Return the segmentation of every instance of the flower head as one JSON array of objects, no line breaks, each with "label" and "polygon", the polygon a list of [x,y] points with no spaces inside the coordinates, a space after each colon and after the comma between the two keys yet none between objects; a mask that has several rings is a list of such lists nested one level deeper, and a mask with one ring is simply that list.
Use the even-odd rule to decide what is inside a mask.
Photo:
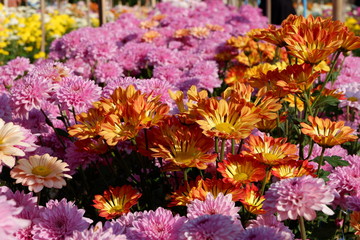
[{"label": "flower head", "polygon": [[319,178],[314,178],[310,176],[305,176],[282,180],[271,185],[269,189],[265,194],[264,209],[270,212],[278,212],[278,220],[282,221],[288,219],[296,220],[299,215],[310,221],[316,218],[316,211],[321,211],[329,216],[335,213],[326,205],[333,201],[335,197],[333,189],[325,185],[324,180]]},{"label": "flower head", "polygon": [[50,188],[57,188],[59,189],[66,185],[66,182],[64,178],[71,178],[71,176],[63,172],[69,171],[68,164],[62,161],[57,159],[56,157],[52,157],[48,154],[45,154],[41,156],[38,155],[30,156],[29,159],[20,159],[15,167],[11,170],[10,174],[12,178],[16,179],[16,183],[20,183],[24,186],[28,186],[30,191],[39,192],[43,189],[44,186]]},{"label": "flower head", "polygon": [[316,117],[309,116],[308,119],[310,121],[311,125],[304,123],[299,123],[303,127],[301,130],[303,133],[309,136],[318,144],[323,147],[331,147],[335,145],[339,145],[346,142],[356,140],[358,137],[352,134],[355,130],[347,126],[344,126],[344,122],[342,121],[337,122],[333,122],[328,119],[323,119]]},{"label": "flower head", "polygon": [[355,212],[351,213],[350,218],[350,225],[356,230],[355,235],[360,235],[360,212],[358,211],[353,211]]},{"label": "flower head", "polygon": [[119,187],[109,187],[109,190],[104,191],[103,195],[95,195],[95,199],[93,201],[95,204],[92,206],[100,210],[99,216],[109,219],[115,218],[129,212],[131,207],[136,204],[141,195],[137,190],[128,185],[126,185]]},{"label": "flower head", "polygon": [[255,185],[251,185],[247,184],[246,187],[244,194],[242,199],[240,199],[245,209],[249,212],[253,214],[264,214],[265,212],[265,210],[263,208],[263,203],[265,199],[264,196],[261,195],[258,189]]}]

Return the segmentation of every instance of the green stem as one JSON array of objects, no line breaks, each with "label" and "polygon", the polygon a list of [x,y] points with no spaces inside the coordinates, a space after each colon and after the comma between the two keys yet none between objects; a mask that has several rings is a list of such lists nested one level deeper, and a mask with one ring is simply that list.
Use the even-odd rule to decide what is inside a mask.
[{"label": "green stem", "polygon": [[224,158],[225,149],[226,139],[222,139],[221,150],[220,154],[220,158],[219,161],[222,161]]},{"label": "green stem", "polygon": [[306,240],[307,239],[306,234],[305,225],[304,220],[302,216],[299,216],[299,222],[301,237],[302,240]]},{"label": "green stem", "polygon": [[267,167],[266,170],[265,178],[263,179],[262,186],[260,192],[261,195],[263,195],[265,191],[265,187],[267,183],[267,180],[269,176],[271,167]]},{"label": "green stem", "polygon": [[242,147],[242,146],[244,142],[244,141],[245,140],[241,139],[238,147],[237,154],[240,154]]},{"label": "green stem", "polygon": [[323,163],[323,158],[324,160],[323,156],[324,158],[324,153],[326,149],[325,147],[322,147],[321,155],[320,155],[318,168],[317,171],[317,175],[319,175],[320,169]]},{"label": "green stem", "polygon": [[231,139],[231,152],[234,156],[235,154],[235,139]]}]

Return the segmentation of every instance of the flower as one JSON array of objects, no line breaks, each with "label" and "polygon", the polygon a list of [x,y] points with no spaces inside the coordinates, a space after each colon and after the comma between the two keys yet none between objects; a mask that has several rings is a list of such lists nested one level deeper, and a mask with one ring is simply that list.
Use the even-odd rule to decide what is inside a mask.
[{"label": "flower", "polygon": [[105,229],[102,225],[101,221],[94,226],[93,225],[90,229],[86,229],[82,231],[74,231],[72,235],[73,236],[66,237],[65,240],[125,240],[127,239],[126,235],[114,233],[112,228]]},{"label": "flower", "polygon": [[119,186],[114,188],[110,186],[109,189],[104,191],[103,195],[95,195],[95,199],[92,201],[96,204],[92,205],[97,209],[99,209],[99,216],[109,219],[115,218],[129,212],[131,207],[136,204],[138,200],[142,194],[135,189],[128,185],[124,185],[120,187]]},{"label": "flower", "polygon": [[215,239],[228,240],[232,240],[239,239],[239,235],[242,229],[239,225],[233,222],[229,216],[225,216],[220,214],[216,214],[214,215],[204,215],[194,219],[187,221],[181,228],[179,236],[179,240],[189,240],[193,239],[200,240]]},{"label": "flower", "polygon": [[24,186],[28,186],[30,191],[39,192],[43,189],[44,186],[50,188],[57,188],[59,189],[66,185],[64,178],[73,178],[69,175],[63,172],[69,171],[68,164],[62,161],[57,159],[57,157],[52,157],[48,154],[45,154],[41,156],[38,155],[30,156],[29,159],[20,159],[15,167],[11,170],[10,174],[12,178],[16,179],[16,183],[20,183]]},{"label": "flower", "polygon": [[23,208],[21,207],[16,207],[16,204],[14,200],[9,200],[4,196],[0,196],[0,213],[1,217],[0,228],[0,238],[2,239],[13,240],[17,239],[12,235],[14,234],[19,230],[27,227],[32,223],[28,220],[22,219],[14,216],[20,214]]},{"label": "flower", "polygon": [[240,200],[244,207],[247,211],[253,214],[264,214],[265,212],[265,210],[263,208],[263,203],[265,200],[264,196],[262,196],[259,192],[258,188],[254,185],[251,185],[247,184],[246,187],[242,200],[241,198]]},{"label": "flower", "polygon": [[128,228],[130,233],[126,234],[131,237],[131,239],[154,240],[158,240],[177,239],[180,229],[183,225],[186,220],[186,218],[178,215],[174,216],[171,211],[160,207],[153,211],[144,212],[141,218],[136,220],[132,222],[132,227]]},{"label": "flower", "polygon": [[224,178],[224,182],[228,182],[236,185],[249,183],[254,182],[261,181],[265,176],[266,165],[259,162],[254,158],[250,156],[239,155],[235,155],[229,154],[227,160],[223,160],[223,162],[218,163],[218,170]]},{"label": "flower", "polygon": [[351,227],[352,227],[356,230],[355,235],[360,235],[360,213],[359,211],[355,211],[351,213],[350,218],[350,223]]},{"label": "flower", "polygon": [[[208,153],[213,149],[214,143],[213,139],[204,135],[201,128],[197,124],[189,125],[182,124],[179,119],[175,117],[171,117],[159,124],[159,128],[154,128],[148,131],[148,139],[144,139],[136,142],[143,142],[148,141],[150,142],[149,147],[152,157],[160,157],[166,161],[169,161],[181,168],[192,167],[196,167],[200,169],[207,169],[207,163],[215,162],[217,155]],[[146,148],[143,143],[140,148]]]},{"label": "flower", "polygon": [[287,232],[283,232],[278,230],[278,229],[268,226],[257,226],[259,227],[254,227],[245,229],[245,230],[240,233],[238,239],[247,240],[292,240],[293,236],[288,234]]},{"label": "flower", "polygon": [[267,165],[272,166],[287,162],[287,161],[299,159],[296,153],[298,150],[296,145],[288,143],[286,138],[275,138],[269,137],[265,135],[264,137],[258,136],[250,135],[244,146],[246,150],[242,152],[245,155],[249,155],[253,157],[260,162]]},{"label": "flower", "polygon": [[282,221],[288,219],[296,220],[300,216],[309,221],[316,219],[316,211],[321,211],[328,215],[333,215],[334,213],[327,205],[332,203],[335,197],[333,189],[325,185],[324,180],[319,178],[314,178],[310,176],[304,176],[278,181],[280,182],[273,183],[265,194],[264,209],[272,213],[277,212],[278,221]]},{"label": "flower", "polygon": [[25,142],[25,135],[20,126],[12,124],[12,122],[6,123],[0,118],[0,165],[4,164],[12,168],[15,164],[15,156],[24,156],[25,154],[23,150],[21,150],[21,146],[24,147],[30,147],[31,145]]},{"label": "flower", "polygon": [[187,215],[188,219],[194,219],[201,216],[206,215],[210,215],[219,214],[231,217],[232,220],[235,221],[239,219],[240,217],[238,213],[240,209],[239,207],[235,207],[235,203],[232,200],[231,194],[224,195],[223,193],[219,193],[217,197],[214,197],[210,192],[206,194],[206,199],[203,201],[197,199],[193,200],[190,204],[187,205]]},{"label": "flower", "polygon": [[72,235],[74,231],[82,231],[87,229],[92,222],[92,220],[88,218],[83,217],[85,211],[82,209],[79,210],[73,202],[67,202],[65,198],[60,201],[56,200],[51,200],[46,204],[46,208],[43,209],[40,214],[40,219],[34,224],[32,232],[34,240],[53,240],[64,239],[64,238]]},{"label": "flower", "polygon": [[310,121],[311,125],[304,123],[299,123],[303,128],[301,129],[302,133],[307,135],[311,137],[316,143],[323,147],[331,147],[335,145],[339,145],[346,142],[355,140],[359,137],[350,134],[356,131],[347,126],[344,126],[344,122],[342,121],[337,122],[333,122],[328,119],[323,119],[316,117],[309,116],[308,119]]},{"label": "flower", "polygon": [[284,179],[288,178],[299,177],[306,175],[310,175],[314,177],[316,176],[315,173],[316,170],[313,165],[309,164],[308,160],[301,160],[295,161],[294,159],[283,164],[280,164],[272,167],[271,170],[272,175],[276,176],[280,179]]}]

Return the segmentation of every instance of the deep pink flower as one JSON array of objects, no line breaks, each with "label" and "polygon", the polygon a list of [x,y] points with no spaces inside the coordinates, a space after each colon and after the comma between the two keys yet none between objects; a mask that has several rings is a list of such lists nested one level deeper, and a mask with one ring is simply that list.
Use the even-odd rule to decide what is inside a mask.
[{"label": "deep pink flower", "polygon": [[247,240],[290,240],[295,239],[290,235],[286,233],[282,232],[275,228],[267,226],[259,226],[252,228],[248,228],[243,231],[240,233],[238,238],[236,239]]},{"label": "deep pink flower", "polygon": [[281,236],[282,235],[287,237],[283,239],[293,239],[294,237],[294,235],[290,229],[281,222],[277,220],[275,216],[272,214],[265,214],[261,215],[258,215],[256,219],[257,220],[250,220],[249,223],[248,227],[245,229],[255,228],[263,226],[265,226],[273,228],[277,230],[277,232],[281,232]]},{"label": "deep pink flower", "polygon": [[289,179],[285,179],[272,184],[269,189],[265,194],[265,199],[263,206],[264,210],[269,211],[269,213],[277,213],[278,220],[281,221],[288,219],[296,220],[299,215],[310,221],[316,218],[316,211],[321,211],[328,215],[335,214],[327,205],[332,203],[335,197],[333,189],[325,185],[324,180],[319,178],[314,178],[310,176],[304,176]]}]

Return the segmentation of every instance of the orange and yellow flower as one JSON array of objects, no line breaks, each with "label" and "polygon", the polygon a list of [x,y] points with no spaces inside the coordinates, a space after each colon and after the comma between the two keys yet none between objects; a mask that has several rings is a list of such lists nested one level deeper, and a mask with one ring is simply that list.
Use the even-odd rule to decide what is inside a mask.
[{"label": "orange and yellow flower", "polygon": [[359,211],[355,211],[350,214],[350,223],[351,227],[355,229],[356,230],[355,235],[360,235],[360,213]]},{"label": "orange and yellow flower", "polygon": [[352,134],[355,130],[350,127],[346,126],[344,122],[342,121],[337,122],[333,122],[328,119],[324,119],[316,117],[309,116],[308,119],[311,125],[304,123],[299,123],[302,127],[302,133],[311,137],[315,142],[321,146],[330,148],[335,145],[339,145],[346,142],[350,141],[354,141],[359,138]]},{"label": "orange and yellow flower", "polygon": [[315,173],[316,169],[314,169],[313,165],[308,164],[308,160],[299,160],[297,161],[293,160],[283,164],[271,167],[271,172],[272,174],[280,179],[285,179],[289,178],[300,177],[306,175],[310,175],[314,177],[316,176]]},{"label": "orange and yellow flower", "polygon": [[257,161],[253,157],[249,156],[237,155],[233,155],[229,154],[226,161],[224,160],[218,164],[218,170],[222,175],[224,177],[223,181],[231,183],[238,186],[243,184],[260,181],[264,179],[266,174],[266,165],[263,164]]},{"label": "orange and yellow flower", "polygon": [[128,185],[124,185],[120,187],[119,186],[114,188],[110,186],[109,189],[104,191],[103,195],[95,195],[95,199],[92,201],[96,204],[92,205],[97,209],[99,209],[99,216],[103,217],[107,219],[112,219],[120,216],[129,212],[131,207],[137,203],[142,194],[135,189]]},{"label": "orange and yellow flower", "polygon": [[246,187],[244,194],[244,198],[240,200],[244,207],[247,211],[253,214],[263,214],[266,212],[262,207],[265,200],[264,196],[263,196],[259,193],[258,188],[254,185],[247,184]]},{"label": "orange and yellow flower", "polygon": [[276,165],[283,164],[291,160],[297,160],[299,155],[296,155],[297,149],[296,145],[285,142],[288,140],[285,138],[274,138],[266,136],[263,137],[251,135],[247,141],[245,147],[248,150],[241,152],[245,155],[249,155],[254,157],[258,161],[267,165],[272,166]]}]

